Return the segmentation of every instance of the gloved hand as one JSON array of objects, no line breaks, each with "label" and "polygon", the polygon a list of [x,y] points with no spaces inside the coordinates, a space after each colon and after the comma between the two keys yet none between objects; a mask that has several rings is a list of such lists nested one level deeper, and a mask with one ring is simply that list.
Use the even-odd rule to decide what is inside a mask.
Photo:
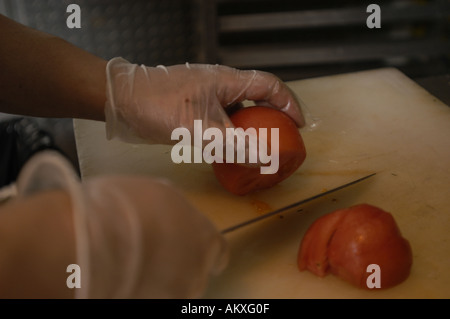
[{"label": "gloved hand", "polygon": [[293,119],[300,128],[305,124],[298,100],[286,85],[272,74],[258,71],[244,71],[220,65],[187,64],[183,65],[149,67],[132,64],[121,58],[114,58],[107,63],[107,100],[105,110],[107,138],[118,138],[124,141],[134,143],[165,144],[174,144],[179,141],[171,141],[171,133],[175,128],[182,127],[189,129],[192,137],[194,120],[202,120],[203,131],[210,127],[216,127],[222,130],[225,138],[225,128],[234,127],[226,113],[226,109],[245,100],[253,100],[259,105],[271,106],[283,111]]},{"label": "gloved hand", "polygon": [[205,289],[210,275],[219,273],[226,266],[228,255],[226,241],[208,219],[199,212],[177,191],[166,182],[143,177],[125,176],[95,177],[80,185],[69,164],[54,152],[42,152],[30,160],[19,177],[18,184],[19,196],[26,196],[45,189],[63,189],[70,193],[75,226],[77,262],[81,270],[81,288],[76,289],[76,297],[81,298],[196,298],[201,296]]}]

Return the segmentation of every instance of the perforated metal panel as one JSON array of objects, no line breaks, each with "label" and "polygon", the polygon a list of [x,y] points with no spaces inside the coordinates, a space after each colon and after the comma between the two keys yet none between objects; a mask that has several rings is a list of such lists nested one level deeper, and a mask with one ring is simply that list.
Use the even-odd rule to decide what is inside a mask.
[{"label": "perforated metal panel", "polygon": [[[192,17],[195,10],[195,1],[173,0],[79,0],[0,0],[0,11],[19,22],[40,30],[59,36],[76,45],[103,58],[108,59],[117,56],[121,56],[133,62],[150,65],[183,63],[187,61],[195,61],[197,56],[195,26]],[[66,24],[66,20],[69,15],[66,11],[67,6],[72,3],[78,4],[81,9],[81,29],[69,29]]]},{"label": "perforated metal panel", "polygon": [[[86,50],[103,58],[108,59],[117,56],[121,56],[133,62],[148,65],[164,64],[168,65],[187,62],[197,62],[196,29],[194,16],[196,11],[196,1],[171,0],[23,0],[0,0],[0,13],[5,15],[21,23],[42,31],[58,36]],[[36,119],[39,127],[55,136],[57,145],[68,155],[75,167],[78,168],[72,123],[70,119]],[[80,5],[81,11],[81,29],[71,29],[67,27],[66,21],[70,13],[67,13],[67,6],[72,3]],[[0,113],[0,120],[8,120],[11,116]]]}]

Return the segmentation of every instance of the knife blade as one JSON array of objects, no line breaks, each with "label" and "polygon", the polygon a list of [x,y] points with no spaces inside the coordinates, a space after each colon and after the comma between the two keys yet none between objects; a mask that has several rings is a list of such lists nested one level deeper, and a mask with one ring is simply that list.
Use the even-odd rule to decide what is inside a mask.
[{"label": "knife blade", "polygon": [[256,217],[235,225],[227,228],[221,231],[222,235],[228,233],[240,228],[254,223],[263,220],[267,218],[289,210],[293,208],[309,202],[327,195],[355,184],[367,179],[377,174],[373,173],[353,181],[347,183],[337,187],[321,193],[299,201],[288,205],[279,209],[270,212],[260,216]]}]

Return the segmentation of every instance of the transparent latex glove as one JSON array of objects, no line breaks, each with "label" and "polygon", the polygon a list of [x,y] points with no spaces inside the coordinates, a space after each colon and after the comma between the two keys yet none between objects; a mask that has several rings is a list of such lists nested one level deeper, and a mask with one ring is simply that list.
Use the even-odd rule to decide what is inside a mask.
[{"label": "transparent latex glove", "polygon": [[109,139],[118,138],[124,141],[134,143],[165,144],[174,144],[178,142],[171,140],[172,131],[176,128],[181,127],[187,128],[193,137],[194,120],[202,120],[203,131],[210,127],[220,128],[225,138],[225,128],[234,127],[225,111],[245,100],[253,100],[258,105],[270,106],[282,110],[294,120],[299,128],[305,125],[298,100],[287,86],[280,80],[272,74],[258,71],[245,71],[219,65],[189,64],[182,65],[149,67],[132,64],[121,58],[113,58],[107,65],[107,98],[105,112],[107,135]]},{"label": "transparent latex glove", "polygon": [[58,154],[51,152],[44,152],[35,156],[25,167],[18,180],[18,188],[19,196],[25,196],[46,189],[63,189],[70,193],[75,226],[77,262],[81,270],[81,288],[76,289],[76,298],[199,298],[206,288],[210,275],[218,274],[225,268],[228,257],[228,249],[225,240],[208,219],[199,212],[176,190],[165,181],[133,176],[116,176],[94,177],[81,184],[69,164]]}]

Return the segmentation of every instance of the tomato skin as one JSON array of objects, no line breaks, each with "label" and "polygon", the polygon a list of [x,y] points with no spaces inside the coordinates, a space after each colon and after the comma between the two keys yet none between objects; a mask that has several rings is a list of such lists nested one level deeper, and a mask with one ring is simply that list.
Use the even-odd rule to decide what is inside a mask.
[{"label": "tomato skin", "polygon": [[[299,248],[298,265],[300,270],[307,269],[319,276],[324,276],[328,272],[338,276],[356,286],[363,288],[368,288],[366,282],[367,278],[371,273],[366,271],[369,264],[377,264],[380,268],[381,288],[389,288],[402,282],[409,276],[412,263],[412,252],[409,242],[402,235],[392,215],[374,206],[366,204],[361,204],[327,214],[315,221],[307,231]],[[321,264],[322,268],[317,267]]]},{"label": "tomato skin", "polygon": [[216,177],[223,187],[233,194],[240,195],[244,195],[254,191],[271,187],[277,184],[291,175],[299,168],[306,158],[306,149],[302,138],[294,121],[281,111],[268,107],[255,106],[241,109],[232,114],[230,118],[236,128],[240,127],[245,130],[251,127],[255,128],[258,134],[260,128],[267,128],[269,148],[271,139],[271,128],[279,128],[279,166],[278,171],[274,174],[260,174],[260,167],[250,167],[234,163],[211,163]]}]

